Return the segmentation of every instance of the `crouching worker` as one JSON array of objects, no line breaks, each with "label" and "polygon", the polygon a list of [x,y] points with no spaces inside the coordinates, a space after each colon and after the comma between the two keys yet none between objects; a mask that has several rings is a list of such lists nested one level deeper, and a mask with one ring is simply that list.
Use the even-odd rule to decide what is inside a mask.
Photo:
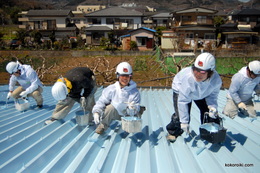
[{"label": "crouching worker", "polygon": [[[132,80],[132,68],[130,64],[126,62],[121,62],[116,69],[116,73],[118,81],[104,89],[100,97],[93,108],[92,112],[94,117],[94,121],[96,125],[98,125],[96,129],[96,133],[101,134],[108,128],[112,120],[121,120],[121,116],[129,115],[133,116],[139,113],[140,109],[140,94],[137,88],[136,83]],[[129,112],[126,111],[129,110]]]},{"label": "crouching worker", "polygon": [[233,119],[237,115],[239,111],[246,116],[255,117],[257,116],[252,100],[252,96],[255,91],[257,93],[256,94],[260,95],[260,61],[256,60],[254,61],[249,62],[248,66],[243,67],[234,75],[233,75],[227,96],[227,102],[223,112],[225,115]]},{"label": "crouching worker", "polygon": [[[29,97],[33,97],[36,102],[37,106],[37,108],[42,108],[43,104],[43,98],[41,93],[43,92],[42,85],[42,84],[35,70],[29,65],[22,64],[17,61],[18,62],[9,62],[6,67],[7,72],[11,75],[9,83],[9,92],[7,96],[8,100],[11,96],[15,99]],[[16,82],[17,82],[21,85],[15,89]]]},{"label": "crouching worker", "polygon": [[204,116],[205,112],[209,112],[208,122],[214,122],[218,124],[221,122],[217,117],[217,99],[222,83],[221,79],[219,75],[215,69],[215,59],[213,55],[209,53],[201,53],[196,59],[192,67],[187,67],[183,69],[174,77],[172,85],[173,93],[173,104],[175,112],[172,116],[171,121],[166,127],[168,133],[167,139],[172,142],[179,136],[184,132],[189,133],[190,115],[192,100],[196,104],[200,111],[200,120],[202,125],[204,122]]},{"label": "crouching worker", "polygon": [[[52,88],[52,94],[55,100],[59,101],[58,102],[50,120],[45,121],[45,124],[49,124],[56,120],[59,120],[65,118],[75,103],[76,102],[80,103],[82,107],[84,110],[89,112],[90,113],[89,118],[89,122],[93,121],[93,117],[91,113],[93,106],[95,105],[94,94],[96,91],[96,83],[95,79],[94,74],[89,68],[85,67],[77,67],[73,69],[72,69],[66,73],[64,77],[58,79],[57,81]],[[82,92],[83,89],[83,94]]]}]

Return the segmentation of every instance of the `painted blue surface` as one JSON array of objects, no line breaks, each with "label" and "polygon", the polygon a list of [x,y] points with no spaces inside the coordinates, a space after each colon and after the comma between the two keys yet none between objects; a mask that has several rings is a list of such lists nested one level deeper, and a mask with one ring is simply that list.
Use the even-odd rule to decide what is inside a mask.
[{"label": "painted blue surface", "polygon": [[[130,134],[121,130],[121,123],[118,121],[114,121],[109,129],[102,135],[94,134],[95,125],[91,126],[83,127],[78,126],[75,121],[76,111],[80,109],[79,104],[75,104],[68,116],[62,121],[56,121],[49,125],[44,125],[44,121],[50,117],[55,107],[56,102],[51,95],[51,87],[47,86],[44,87],[44,105],[42,109],[35,109],[35,102],[31,97],[29,100],[31,106],[29,110],[20,112],[15,109],[13,99],[6,101],[6,96],[8,92],[8,85],[1,85],[0,91],[0,172],[102,172],[125,173],[182,172],[206,172],[216,173],[223,172],[259,172],[260,168],[260,130],[259,111],[258,117],[254,119],[246,117],[238,117],[231,119],[219,113],[224,118],[223,122],[224,126],[227,130],[226,140],[220,144],[212,144],[200,138],[199,133],[199,128],[200,124],[198,107],[192,106],[191,129],[191,136],[184,134],[178,138],[174,143],[169,143],[166,139],[167,132],[165,127],[169,122],[173,112],[172,99],[172,91],[169,89],[140,88],[142,100],[142,105],[146,106],[146,110],[142,117],[142,132],[134,134]],[[222,111],[226,101],[226,91],[222,90],[218,99],[220,113]],[[104,88],[100,87],[94,97],[98,99],[103,89]],[[249,167],[245,164],[251,164]]]}]

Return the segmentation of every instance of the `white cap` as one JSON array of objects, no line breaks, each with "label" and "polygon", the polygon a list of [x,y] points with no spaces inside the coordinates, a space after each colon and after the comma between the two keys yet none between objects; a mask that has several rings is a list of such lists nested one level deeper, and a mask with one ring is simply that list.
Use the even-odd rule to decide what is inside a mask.
[{"label": "white cap", "polygon": [[117,66],[116,71],[117,77],[121,75],[132,75],[132,69],[131,65],[127,62],[122,62]]},{"label": "white cap", "polygon": [[7,72],[10,74],[12,74],[18,71],[19,64],[16,62],[9,62],[6,67]]},{"label": "white cap", "polygon": [[52,88],[52,95],[54,98],[54,99],[58,101],[66,99],[68,93],[67,86],[62,82],[56,82]]},{"label": "white cap", "polygon": [[260,73],[260,61],[256,60],[251,62],[250,62],[248,66],[250,71],[252,71],[254,74],[259,75]]},{"label": "white cap", "polygon": [[199,69],[202,70],[206,71],[211,70],[211,71],[215,69],[215,59],[213,55],[209,53],[203,53],[201,54],[197,57],[195,61],[194,66]]}]

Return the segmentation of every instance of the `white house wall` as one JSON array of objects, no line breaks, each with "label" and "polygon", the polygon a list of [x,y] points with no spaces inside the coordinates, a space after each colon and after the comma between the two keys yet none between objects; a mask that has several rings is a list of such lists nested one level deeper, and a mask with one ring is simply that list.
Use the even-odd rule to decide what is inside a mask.
[{"label": "white house wall", "polygon": [[174,43],[175,43],[173,38],[163,38],[161,44],[162,49],[173,49],[174,47]]},{"label": "white house wall", "polygon": [[[121,19],[128,19],[126,20],[131,19],[133,19],[134,23],[130,25],[133,25],[133,28],[131,29],[137,29],[141,27],[141,22],[142,24],[141,17],[125,17],[121,18],[119,17]],[[112,27],[116,26],[112,24],[107,24],[106,21],[107,18],[105,17],[106,18],[101,18],[101,25],[105,25],[110,28],[112,29],[116,29]],[[97,24],[94,25],[97,26]],[[110,18],[112,17],[107,17]],[[93,24],[92,26],[94,26]]]}]

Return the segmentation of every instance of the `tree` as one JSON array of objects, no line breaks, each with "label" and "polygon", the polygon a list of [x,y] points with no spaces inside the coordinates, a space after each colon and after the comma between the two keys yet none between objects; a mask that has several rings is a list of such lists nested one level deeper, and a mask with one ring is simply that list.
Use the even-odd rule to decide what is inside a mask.
[{"label": "tree", "polygon": [[213,20],[215,27],[221,27],[219,26],[225,23],[225,22],[224,18],[220,16],[216,16],[216,18],[215,16]]},{"label": "tree", "polygon": [[42,44],[42,34],[37,30],[33,30],[30,34],[33,39],[34,43],[35,44],[37,45],[35,46],[40,45]]},{"label": "tree", "polygon": [[0,48],[3,49],[5,45],[5,41],[4,43],[3,38],[4,35],[1,31],[0,34]]},{"label": "tree", "polygon": [[136,41],[130,41],[130,50],[136,50],[137,49],[137,45]]},{"label": "tree", "polygon": [[19,29],[16,33],[16,39],[20,40],[23,46],[24,44],[25,46],[25,37],[29,35],[28,34],[26,30],[24,29]]},{"label": "tree", "polygon": [[20,8],[16,6],[11,8],[10,9],[8,14],[10,14],[10,18],[12,23],[14,24],[18,24],[19,13],[22,11],[21,8]]},{"label": "tree", "polygon": [[55,31],[53,30],[51,34],[50,33],[49,37],[51,41],[51,49],[52,47],[52,46],[56,40]]},{"label": "tree", "polygon": [[162,33],[163,30],[166,30],[166,27],[162,26],[158,26],[160,27],[156,27],[156,31],[158,39],[158,40],[159,43],[157,44],[161,45],[161,41]]},{"label": "tree", "polygon": [[219,27],[226,22],[225,21],[223,18],[224,17],[219,16],[215,16],[217,17],[214,17],[213,21],[216,28],[216,32],[215,30],[216,34],[215,32],[217,39],[216,46],[219,46],[221,37],[221,33]]}]

